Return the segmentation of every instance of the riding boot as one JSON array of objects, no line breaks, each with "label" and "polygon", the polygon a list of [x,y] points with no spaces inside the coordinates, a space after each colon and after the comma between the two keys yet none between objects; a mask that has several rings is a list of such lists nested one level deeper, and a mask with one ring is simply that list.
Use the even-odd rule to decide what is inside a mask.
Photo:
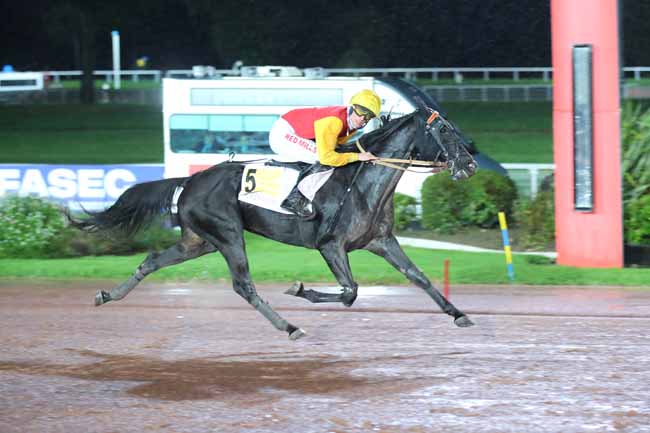
[{"label": "riding boot", "polygon": [[298,188],[298,184],[306,177],[311,174],[313,174],[330,169],[332,167],[324,166],[317,162],[301,170],[293,189],[281,204],[281,207],[288,210],[305,220],[312,220],[317,214],[312,203],[302,194]]},{"label": "riding boot", "polygon": [[296,185],[281,204],[282,208],[290,211],[302,219],[307,220],[312,220],[316,215],[316,213],[311,202],[302,194]]}]

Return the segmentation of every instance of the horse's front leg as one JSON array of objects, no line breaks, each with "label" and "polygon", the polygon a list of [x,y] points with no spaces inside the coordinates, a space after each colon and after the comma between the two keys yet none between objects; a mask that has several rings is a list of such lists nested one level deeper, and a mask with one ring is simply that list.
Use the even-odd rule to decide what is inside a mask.
[{"label": "horse's front leg", "polygon": [[404,252],[394,236],[374,239],[371,243],[366,246],[366,249],[382,257],[403,274],[413,283],[424,290],[440,307],[442,311],[454,317],[454,323],[460,327],[465,327],[472,326],[473,322],[461,311],[459,310],[451,303],[434,287],[430,281],[412,262]]},{"label": "horse's front leg", "polygon": [[313,303],[336,302],[342,302],[345,306],[349,307],[353,304],[357,297],[358,285],[354,282],[348,259],[347,253],[342,246],[335,243],[329,243],[320,248],[320,253],[326,262],[342,288],[341,293],[325,293],[310,289],[305,289],[301,283],[297,283],[284,293],[303,298]]}]

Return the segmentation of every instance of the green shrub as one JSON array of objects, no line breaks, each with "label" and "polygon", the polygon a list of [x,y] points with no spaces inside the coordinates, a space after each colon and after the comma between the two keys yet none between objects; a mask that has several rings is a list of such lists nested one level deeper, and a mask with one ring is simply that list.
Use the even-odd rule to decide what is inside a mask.
[{"label": "green shrub", "polygon": [[554,191],[540,191],[531,202],[524,202],[518,210],[517,219],[521,229],[521,242],[523,246],[527,248],[540,250],[545,249],[554,242],[555,236]]},{"label": "green shrub", "polygon": [[623,197],[625,202],[635,200],[644,195],[650,194],[650,108],[644,109],[641,104],[628,103],[623,106],[621,118],[622,140]]},{"label": "green shrub", "polygon": [[407,228],[416,217],[416,201],[413,197],[395,192],[393,201],[394,207],[394,227],[398,230],[403,230]]},{"label": "green shrub", "polygon": [[464,181],[454,181],[446,171],[429,177],[422,184],[421,195],[422,223],[423,227],[441,233],[452,233],[458,229],[462,224],[461,217],[461,213],[466,203],[466,198],[467,194]]},{"label": "green shrub", "polygon": [[24,258],[45,256],[52,252],[53,248],[65,227],[65,221],[57,206],[51,203],[36,197],[23,197],[11,196],[2,200],[0,207],[0,256],[9,257],[20,257]]},{"label": "green shrub", "polygon": [[622,162],[623,184],[624,224],[624,238],[627,243],[636,244],[650,244],[650,108],[645,108],[640,104],[628,103],[623,106],[621,118],[622,134]]},{"label": "green shrub", "polygon": [[66,221],[58,206],[36,197],[22,197],[12,196],[2,200],[0,207],[0,257],[40,258],[53,257],[58,258],[91,255],[123,255],[146,251],[153,251],[165,249],[178,241],[180,233],[164,226],[163,220],[130,239],[113,233],[86,233],[68,226]]},{"label": "green shrub", "polygon": [[516,186],[510,178],[490,170],[479,170],[475,175],[466,181],[467,198],[467,202],[461,210],[461,219],[463,224],[477,226],[484,228],[493,228],[498,226],[498,213],[503,212],[508,216],[512,214],[514,202],[517,198],[517,191]]},{"label": "green shrub", "polygon": [[650,194],[646,194],[634,200],[629,200],[625,207],[625,242],[632,244],[650,244]]},{"label": "green shrub", "polygon": [[526,263],[534,265],[552,265],[556,263],[557,262],[553,259],[548,257],[536,255],[526,255],[524,259]]}]

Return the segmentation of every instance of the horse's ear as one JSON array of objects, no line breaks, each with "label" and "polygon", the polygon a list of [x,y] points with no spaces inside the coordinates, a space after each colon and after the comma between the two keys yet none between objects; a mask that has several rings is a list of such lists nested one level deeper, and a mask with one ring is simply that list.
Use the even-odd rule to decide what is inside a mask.
[{"label": "horse's ear", "polygon": [[390,122],[391,118],[390,112],[389,114],[380,116],[381,126],[383,126]]}]

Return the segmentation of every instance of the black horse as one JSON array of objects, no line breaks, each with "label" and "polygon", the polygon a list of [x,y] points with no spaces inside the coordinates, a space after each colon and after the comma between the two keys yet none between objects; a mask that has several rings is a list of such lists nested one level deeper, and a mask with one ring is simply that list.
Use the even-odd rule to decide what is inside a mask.
[{"label": "black horse", "polygon": [[[100,291],[95,298],[96,305],[123,298],[147,275],[163,267],[183,262],[218,250],[224,256],[231,274],[234,290],[270,321],[278,330],[285,331],[294,340],[304,335],[304,331],[289,323],[258,295],[250,275],[243,232],[247,230],[280,242],[319,250],[341,287],[340,293],[325,293],[304,288],[301,282],[286,292],[313,302],[340,302],[349,307],[356,300],[358,287],[351,272],[347,253],[352,250],[365,249],[384,258],[414,284],[423,289],[458,326],[464,327],[474,325],[467,316],[446,300],[404,253],[393,234],[393,194],[403,171],[373,163],[355,163],[336,169],[326,184],[317,193],[313,201],[319,215],[311,221],[300,220],[297,216],[281,214],[238,201],[244,162],[224,162],[186,178],[173,178],[134,185],[123,193],[112,207],[81,220],[68,217],[73,225],[85,231],[116,230],[131,235],[162,213],[169,212],[174,192],[179,185],[184,187],[178,201],[178,220],[182,235],[178,243],[164,251],[151,253],[128,280],[108,292]],[[408,115],[387,122],[380,128],[360,138],[360,143],[365,149],[382,158],[413,159],[444,162],[455,179],[472,176],[477,164],[465,149],[461,135],[452,125],[440,116],[426,120],[427,112],[420,110]]]}]

